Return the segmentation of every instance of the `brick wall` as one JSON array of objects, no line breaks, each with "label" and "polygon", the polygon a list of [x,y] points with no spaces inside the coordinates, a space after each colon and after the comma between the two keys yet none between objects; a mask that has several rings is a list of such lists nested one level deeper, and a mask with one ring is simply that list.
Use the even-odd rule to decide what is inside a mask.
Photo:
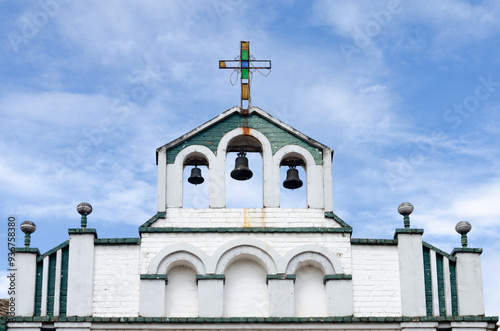
[{"label": "brick wall", "polygon": [[368,316],[401,316],[401,301],[398,260],[398,250],[397,246],[357,245],[352,245],[352,252],[353,291],[354,305],[354,314],[359,317]]},{"label": "brick wall", "polygon": [[166,219],[160,218],[151,227],[321,227],[340,228],[341,226],[331,218],[325,218],[324,209],[299,209],[267,208],[245,209],[240,208],[220,210],[222,209],[195,209],[169,208],[166,212]]},{"label": "brick wall", "polygon": [[139,294],[140,284],[138,268],[139,256],[139,246],[135,245],[95,245],[95,257],[93,299],[93,310],[95,318],[96,317],[125,316],[123,317],[138,316],[139,310]]}]

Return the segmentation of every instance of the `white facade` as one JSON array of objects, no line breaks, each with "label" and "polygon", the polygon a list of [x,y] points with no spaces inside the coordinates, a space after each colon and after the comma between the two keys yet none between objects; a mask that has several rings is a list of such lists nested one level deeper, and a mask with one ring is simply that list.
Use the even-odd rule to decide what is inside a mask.
[{"label": "white facade", "polygon": [[[333,151],[253,106],[245,116],[235,107],[158,150],[158,213],[139,228],[140,238],[97,239],[96,229],[69,229],[70,240],[42,255],[32,248],[17,249],[19,270],[18,318],[7,325],[12,330],[39,330],[48,328],[75,330],[221,330],[238,329],[289,330],[306,329],[365,330],[442,329],[487,331],[494,329],[495,317],[484,317],[480,257],[481,249],[458,248],[450,255],[422,241],[423,229],[397,228],[394,239],[351,239],[352,228],[333,213],[331,164]],[[263,160],[263,208],[225,208],[225,162],[227,153],[239,149],[261,153]],[[207,166],[208,173],[210,208],[196,209],[182,208],[183,169],[197,162]],[[280,208],[280,167],[291,162],[305,169],[304,187],[307,198],[307,207],[295,209]]]}]

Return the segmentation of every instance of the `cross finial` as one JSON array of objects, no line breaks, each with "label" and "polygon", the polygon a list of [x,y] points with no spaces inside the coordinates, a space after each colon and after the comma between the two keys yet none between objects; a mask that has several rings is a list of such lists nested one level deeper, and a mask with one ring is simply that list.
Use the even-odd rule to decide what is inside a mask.
[{"label": "cross finial", "polygon": [[250,54],[249,45],[249,41],[240,41],[240,55],[233,60],[219,60],[219,69],[232,69],[240,74],[241,86],[241,107],[243,114],[247,114],[251,104],[251,93],[250,95],[251,76],[255,70],[264,69],[271,70],[271,60],[256,60]]}]

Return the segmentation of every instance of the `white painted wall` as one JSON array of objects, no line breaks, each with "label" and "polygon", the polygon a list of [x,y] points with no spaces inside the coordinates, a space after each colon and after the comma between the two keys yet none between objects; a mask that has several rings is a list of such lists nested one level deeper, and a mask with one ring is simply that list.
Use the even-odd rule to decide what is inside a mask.
[{"label": "white painted wall", "polygon": [[95,317],[103,317],[120,316],[129,317],[138,316],[139,310],[139,300],[140,278],[138,270],[139,254],[139,246],[133,245],[95,245],[93,304],[93,313]]},{"label": "white painted wall", "polygon": [[300,317],[312,317],[327,316],[327,307],[326,288],[323,282],[324,272],[311,264],[305,264],[296,271],[295,292],[295,316]]},{"label": "white painted wall", "polygon": [[187,266],[180,265],[172,268],[167,274],[168,280],[168,285],[166,285],[165,298],[165,316],[170,317],[177,317],[198,316],[198,287],[196,283],[196,271]]},{"label": "white painted wall", "polygon": [[242,258],[230,264],[225,271],[226,279],[224,289],[224,317],[248,316],[261,317],[269,316],[269,295],[266,280],[267,272],[260,264],[247,258]]},{"label": "white painted wall", "polygon": [[352,267],[353,283],[354,315],[359,317],[366,316],[401,316],[401,302],[400,283],[398,261],[398,246],[352,245]]}]

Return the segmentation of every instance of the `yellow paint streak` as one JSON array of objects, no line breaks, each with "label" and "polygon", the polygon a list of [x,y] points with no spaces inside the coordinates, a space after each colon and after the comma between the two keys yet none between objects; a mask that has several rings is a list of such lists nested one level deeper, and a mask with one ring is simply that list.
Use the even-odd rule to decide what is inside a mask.
[{"label": "yellow paint streak", "polygon": [[249,217],[247,213],[247,209],[245,207],[243,210],[244,223],[243,226],[244,228],[251,227],[250,221]]},{"label": "yellow paint streak", "polygon": [[262,208],[261,215],[261,227],[265,227],[266,226],[265,217],[266,217],[265,208]]}]

